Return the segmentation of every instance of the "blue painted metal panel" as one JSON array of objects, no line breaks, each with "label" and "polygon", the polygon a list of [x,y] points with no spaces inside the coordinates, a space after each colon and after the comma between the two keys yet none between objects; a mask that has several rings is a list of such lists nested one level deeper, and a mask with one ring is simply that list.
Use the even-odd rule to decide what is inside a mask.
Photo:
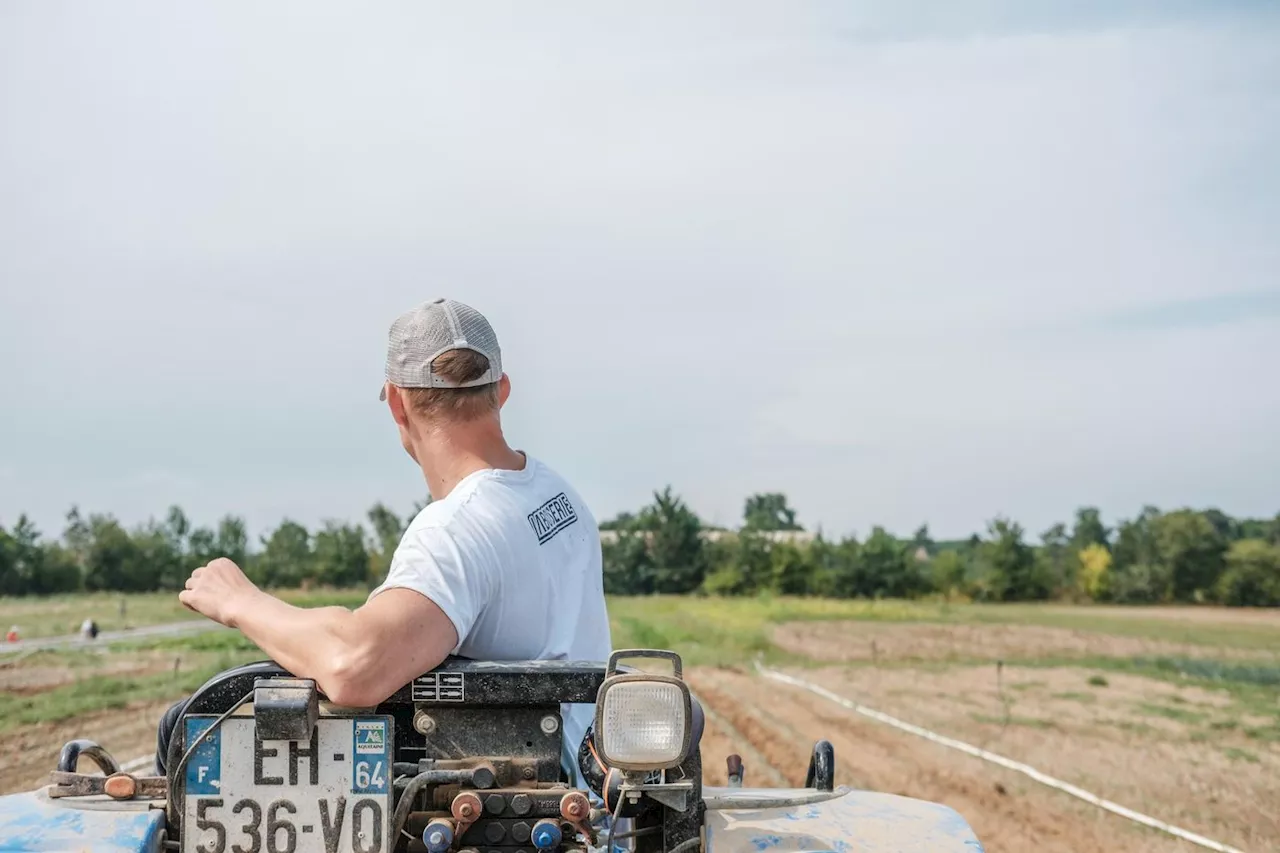
[{"label": "blue painted metal panel", "polygon": [[51,799],[38,791],[0,796],[0,853],[154,853],[159,849],[160,835],[164,827],[164,810],[151,808],[149,802],[103,803],[101,809],[72,806]]},{"label": "blue painted metal panel", "polygon": [[743,808],[709,809],[706,816],[706,853],[920,853],[982,853],[983,847],[966,820],[958,812],[942,804],[885,793],[844,788],[837,790],[832,798],[796,806],[757,807],[749,803],[751,796],[776,797],[784,792],[767,789],[708,789],[710,797],[742,798]]}]

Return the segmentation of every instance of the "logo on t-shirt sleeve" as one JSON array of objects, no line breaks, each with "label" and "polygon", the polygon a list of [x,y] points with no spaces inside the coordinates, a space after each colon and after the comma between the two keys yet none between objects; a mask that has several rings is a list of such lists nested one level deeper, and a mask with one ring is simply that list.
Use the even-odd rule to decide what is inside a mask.
[{"label": "logo on t-shirt sleeve", "polygon": [[530,513],[527,517],[540,545],[552,539],[557,533],[576,522],[578,518],[575,509],[565,494],[561,492]]}]

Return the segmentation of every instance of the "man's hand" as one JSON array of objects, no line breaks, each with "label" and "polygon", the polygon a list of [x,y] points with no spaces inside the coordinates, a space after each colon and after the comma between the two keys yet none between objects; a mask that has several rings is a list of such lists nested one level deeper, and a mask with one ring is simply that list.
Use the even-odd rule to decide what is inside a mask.
[{"label": "man's hand", "polygon": [[179,599],[186,607],[228,627],[236,627],[236,616],[243,611],[247,603],[259,595],[260,591],[234,562],[225,558],[216,558],[204,566],[195,569],[187,580],[183,591],[179,592]]}]

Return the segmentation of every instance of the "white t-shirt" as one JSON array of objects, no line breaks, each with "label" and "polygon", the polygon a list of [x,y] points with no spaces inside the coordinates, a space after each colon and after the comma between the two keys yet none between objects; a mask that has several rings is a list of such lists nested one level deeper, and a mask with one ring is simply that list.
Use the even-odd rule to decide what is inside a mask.
[{"label": "white t-shirt", "polygon": [[[611,638],[603,588],[602,555],[597,522],[580,496],[562,477],[527,454],[523,470],[482,469],[463,478],[446,497],[429,504],[411,521],[394,554],[386,580],[369,597],[389,588],[405,588],[418,592],[438,605],[453,623],[460,641],[452,653],[478,660],[559,660],[605,662],[611,653]],[[594,715],[594,705],[563,705],[563,763],[576,771],[578,747]]]}]

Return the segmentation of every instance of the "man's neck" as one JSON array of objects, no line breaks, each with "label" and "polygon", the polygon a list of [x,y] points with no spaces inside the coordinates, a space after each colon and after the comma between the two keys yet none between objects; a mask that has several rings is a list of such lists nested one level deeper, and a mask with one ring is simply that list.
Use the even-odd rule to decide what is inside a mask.
[{"label": "man's neck", "polygon": [[433,500],[444,499],[464,478],[477,471],[488,469],[522,470],[527,463],[526,455],[509,447],[498,424],[484,424],[435,431],[417,438],[417,456]]}]

